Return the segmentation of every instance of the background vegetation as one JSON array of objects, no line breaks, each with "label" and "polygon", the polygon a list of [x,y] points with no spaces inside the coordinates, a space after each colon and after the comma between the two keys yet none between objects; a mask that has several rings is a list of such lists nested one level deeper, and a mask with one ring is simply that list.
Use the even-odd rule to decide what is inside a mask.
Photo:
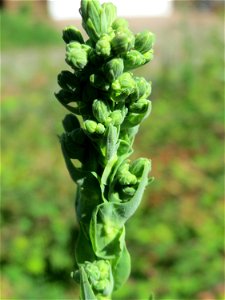
[{"label": "background vegetation", "polygon": [[[223,282],[223,162],[223,91],[224,85],[222,21],[214,17],[214,21],[205,24],[192,19],[186,17],[174,22],[161,27],[157,25],[148,28],[157,33],[157,39],[155,61],[142,69],[140,73],[153,81],[153,111],[149,119],[144,122],[136,141],[134,157],[144,156],[152,159],[155,180],[147,190],[141,206],[127,226],[127,243],[132,256],[132,275],[127,285],[115,295],[115,299],[147,300],[153,290],[158,300],[222,299],[224,295]],[[64,165],[57,137],[62,129],[60,123],[66,112],[54,99],[53,92],[57,90],[56,76],[61,69],[65,68],[63,43],[59,39],[61,32],[44,23],[34,19],[27,12],[14,15],[5,12],[2,16],[2,101],[1,105],[2,141],[1,224],[2,228],[1,243],[1,299],[77,299],[78,287],[70,278],[70,271],[74,264],[74,245],[78,230],[73,207],[75,189]],[[137,24],[132,23],[133,28],[137,28]]]}]

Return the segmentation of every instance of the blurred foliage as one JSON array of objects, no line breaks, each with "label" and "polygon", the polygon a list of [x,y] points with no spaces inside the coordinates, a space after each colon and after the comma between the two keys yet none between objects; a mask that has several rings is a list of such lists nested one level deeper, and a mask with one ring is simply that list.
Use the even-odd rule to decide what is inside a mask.
[{"label": "blurred foliage", "polygon": [[[144,121],[135,144],[135,156],[151,157],[153,164],[152,174],[156,179],[147,190],[140,209],[128,224],[127,229],[128,247],[132,257],[132,275],[127,285],[115,295],[115,299],[148,299],[152,291],[158,300],[223,299],[223,214],[223,167],[222,163],[223,149],[222,143],[224,134],[223,121],[223,98],[224,76],[222,51],[223,47],[222,39],[217,31],[208,32],[198,40],[183,26],[182,31],[184,37],[179,41],[182,50],[179,56],[173,48],[169,52],[168,37],[161,46],[165,51],[156,56],[159,65],[150,70],[151,66],[143,69],[146,75],[151,74],[153,83],[153,111],[148,120]],[[56,134],[62,131],[60,123],[66,111],[54,100],[53,91],[57,91],[56,76],[63,66],[63,47],[28,51],[17,51],[13,44],[8,53],[3,51],[2,80],[2,141],[1,224],[2,228],[1,257],[2,276],[1,281],[1,299],[77,299],[78,287],[69,277],[74,264],[74,245],[77,234],[77,227],[73,206],[75,191],[65,168]],[[11,63],[12,54],[14,58],[14,69]],[[46,41],[39,39],[40,47]],[[26,32],[27,28],[19,27]]]},{"label": "blurred foliage", "polygon": [[43,47],[54,44],[60,44],[61,40],[58,34],[52,27],[49,23],[34,17],[32,15],[29,3],[26,6],[22,5],[18,12],[10,12],[6,10],[0,10],[1,28],[1,49],[9,49],[14,47],[18,48],[32,46],[36,46]]}]

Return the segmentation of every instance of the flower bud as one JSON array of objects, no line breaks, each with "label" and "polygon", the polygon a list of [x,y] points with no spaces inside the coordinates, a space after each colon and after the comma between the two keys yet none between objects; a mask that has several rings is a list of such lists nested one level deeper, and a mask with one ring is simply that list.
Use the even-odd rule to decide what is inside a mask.
[{"label": "flower bud", "polygon": [[135,50],[130,50],[132,51],[127,52],[125,56],[123,57],[124,59],[124,65],[126,70],[128,70],[136,68],[141,66],[146,63],[144,62],[146,61],[144,57],[139,51]]},{"label": "flower bud", "polygon": [[99,100],[95,99],[92,105],[92,108],[93,114],[97,121],[101,123],[104,123],[107,119],[110,113],[110,110],[108,106],[103,101]]},{"label": "flower bud", "polygon": [[100,292],[103,296],[106,296],[111,294],[113,289],[113,280],[112,276],[111,267],[108,261],[100,260],[98,261],[90,262],[86,261],[84,264],[84,269],[86,273],[91,286],[96,292]]},{"label": "flower bud", "polygon": [[140,99],[136,102],[132,103],[129,107],[129,112],[141,113],[145,113],[148,109],[150,101],[146,99]]},{"label": "flower bud", "polygon": [[134,79],[136,83],[136,86],[134,91],[130,97],[128,98],[132,101],[136,101],[138,99],[142,98],[146,98],[150,95],[151,91],[151,82],[147,82],[144,77],[135,77]]},{"label": "flower bud", "polygon": [[110,115],[110,117],[112,120],[113,125],[117,126],[121,124],[123,122],[125,115],[121,113],[123,112],[120,110],[117,110],[113,111]]},{"label": "flower bud", "polygon": [[123,194],[125,194],[127,196],[132,197],[134,195],[136,190],[134,189],[136,188],[130,187],[129,186],[122,189]]},{"label": "flower bud", "polygon": [[150,165],[150,161],[148,159],[144,158],[140,158],[131,163],[130,168],[130,172],[136,176],[136,177],[140,178],[142,175],[144,168],[146,165]]},{"label": "flower bud", "polygon": [[112,59],[105,64],[104,69],[105,75],[109,81],[112,81],[117,79],[123,72],[124,68],[124,64],[122,59],[120,58],[115,58],[113,59]]},{"label": "flower bud", "polygon": [[111,99],[116,102],[123,101],[134,91],[135,87],[135,82],[131,74],[126,72],[125,72],[117,78],[118,79],[114,81],[111,86]]},{"label": "flower bud", "polygon": [[115,37],[113,38],[111,42],[111,46],[113,50],[116,54],[121,54],[125,53],[134,47],[134,43],[135,39],[133,33],[128,30],[124,31],[123,31],[116,33]]},{"label": "flower bud", "polygon": [[118,180],[121,185],[133,185],[137,183],[137,179],[136,176],[129,172],[126,172],[118,176]]},{"label": "flower bud", "polygon": [[100,36],[101,32],[101,23],[100,16],[102,12],[102,9],[100,4],[98,0],[84,0],[86,1],[81,1],[81,5],[80,12],[82,16],[83,21],[82,23],[83,27],[89,36],[89,37],[95,41],[97,41]]},{"label": "flower bud", "polygon": [[155,38],[154,34],[148,31],[144,31],[135,35],[135,49],[142,53],[145,53],[151,49],[154,43],[155,39]]},{"label": "flower bud", "polygon": [[117,18],[112,24],[112,28],[116,31],[121,31],[127,29],[128,29],[128,23],[126,19],[122,18]]},{"label": "flower bud", "polygon": [[84,68],[88,62],[88,54],[91,48],[89,46],[85,45],[81,45],[80,43],[76,42],[72,42],[68,44],[67,43],[66,52],[66,62],[73,68],[80,70]]},{"label": "flower bud", "polygon": [[124,128],[128,127],[133,127],[139,125],[149,114],[151,110],[151,101],[148,102],[147,110],[145,112],[141,113],[133,112],[129,112],[126,116],[124,120],[123,125]]},{"label": "flower bud", "polygon": [[63,39],[65,42],[67,44],[71,42],[76,41],[82,44],[84,43],[83,37],[82,36],[79,30],[74,26],[70,26],[66,27],[63,31]]},{"label": "flower bud", "polygon": [[110,38],[109,36],[105,35],[101,37],[97,42],[95,48],[97,55],[104,56],[102,57],[106,57],[110,56],[111,51]]},{"label": "flower bud", "polygon": [[98,123],[95,131],[96,133],[101,135],[102,134],[105,132],[105,128],[103,124],[99,123]]},{"label": "flower bud", "polygon": [[152,60],[154,56],[154,52],[152,48],[151,50],[150,50],[147,52],[143,54],[143,55],[145,59],[145,63],[146,63]]},{"label": "flower bud", "polygon": [[101,19],[105,18],[105,20],[103,21],[107,22],[107,29],[109,29],[114,21],[116,17],[117,11],[116,6],[111,3],[103,3],[102,5],[102,9],[105,14],[103,17],[101,14]]},{"label": "flower bud", "polygon": [[105,132],[105,128],[103,124],[95,122],[95,121],[90,120],[86,120],[84,123],[84,127],[89,134],[94,134],[92,133],[100,134],[100,135],[104,133]]},{"label": "flower bud", "polygon": [[94,121],[90,120],[86,120],[84,123],[84,127],[88,133],[92,134],[95,133],[97,127],[97,123]]},{"label": "flower bud", "polygon": [[133,185],[137,183],[137,179],[135,175],[132,174],[129,170],[129,163],[125,163],[118,169],[117,178],[118,180],[121,185]]}]

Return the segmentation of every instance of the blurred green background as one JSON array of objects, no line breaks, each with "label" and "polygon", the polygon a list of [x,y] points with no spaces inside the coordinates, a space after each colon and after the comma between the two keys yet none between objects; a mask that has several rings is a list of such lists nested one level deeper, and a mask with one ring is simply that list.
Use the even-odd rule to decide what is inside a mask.
[{"label": "blurred green background", "polygon": [[[223,249],[223,139],[224,135],[223,116],[224,63],[223,58],[223,21],[221,10],[199,12],[185,2],[178,4],[175,12],[170,18],[129,21],[134,31],[149,29],[157,34],[154,61],[136,72],[153,82],[153,111],[149,118],[145,120],[136,139],[134,157],[144,156],[152,159],[154,181],[146,191],[142,204],[134,217],[127,223],[127,243],[132,259],[132,274],[125,287],[114,295],[115,300],[147,300],[153,291],[157,300],[218,300],[224,298]],[[1,299],[78,299],[79,288],[69,276],[74,264],[74,246],[78,230],[74,209],[75,186],[70,179],[62,158],[57,136],[62,132],[61,121],[67,111],[55,100],[53,93],[58,90],[56,79],[58,73],[67,67],[64,61],[64,45],[61,39],[61,30],[65,24],[54,24],[44,15],[35,17],[31,7],[25,6],[12,12],[7,10],[1,10],[2,90],[1,114],[2,132],[1,233]]]}]

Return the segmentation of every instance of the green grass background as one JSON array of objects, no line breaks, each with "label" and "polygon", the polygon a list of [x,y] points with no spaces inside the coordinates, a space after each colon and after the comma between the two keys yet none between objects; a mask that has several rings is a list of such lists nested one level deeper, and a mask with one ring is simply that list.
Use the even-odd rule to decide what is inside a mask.
[{"label": "green grass background", "polygon": [[[115,294],[114,300],[147,300],[153,291],[157,300],[210,300],[223,298],[223,224],[223,138],[224,134],[223,119],[223,97],[224,85],[222,19],[196,28],[189,15],[178,22],[162,28],[157,37],[155,61],[137,72],[153,82],[153,111],[149,118],[145,120],[136,139],[134,157],[144,156],[152,159],[154,181],[146,191],[143,201],[136,214],[127,224],[127,243],[132,259],[132,275],[123,289]],[[2,20],[2,91],[1,114],[2,129],[1,134],[2,157],[1,206],[1,299],[25,300],[40,299],[78,299],[79,288],[69,277],[74,265],[74,246],[78,230],[74,209],[75,187],[70,179],[64,164],[57,137],[62,130],[61,121],[66,112],[55,100],[53,94],[57,90],[56,77],[61,70],[67,68],[64,62],[64,46],[60,39],[60,31],[24,12],[17,14],[2,13]]]}]

